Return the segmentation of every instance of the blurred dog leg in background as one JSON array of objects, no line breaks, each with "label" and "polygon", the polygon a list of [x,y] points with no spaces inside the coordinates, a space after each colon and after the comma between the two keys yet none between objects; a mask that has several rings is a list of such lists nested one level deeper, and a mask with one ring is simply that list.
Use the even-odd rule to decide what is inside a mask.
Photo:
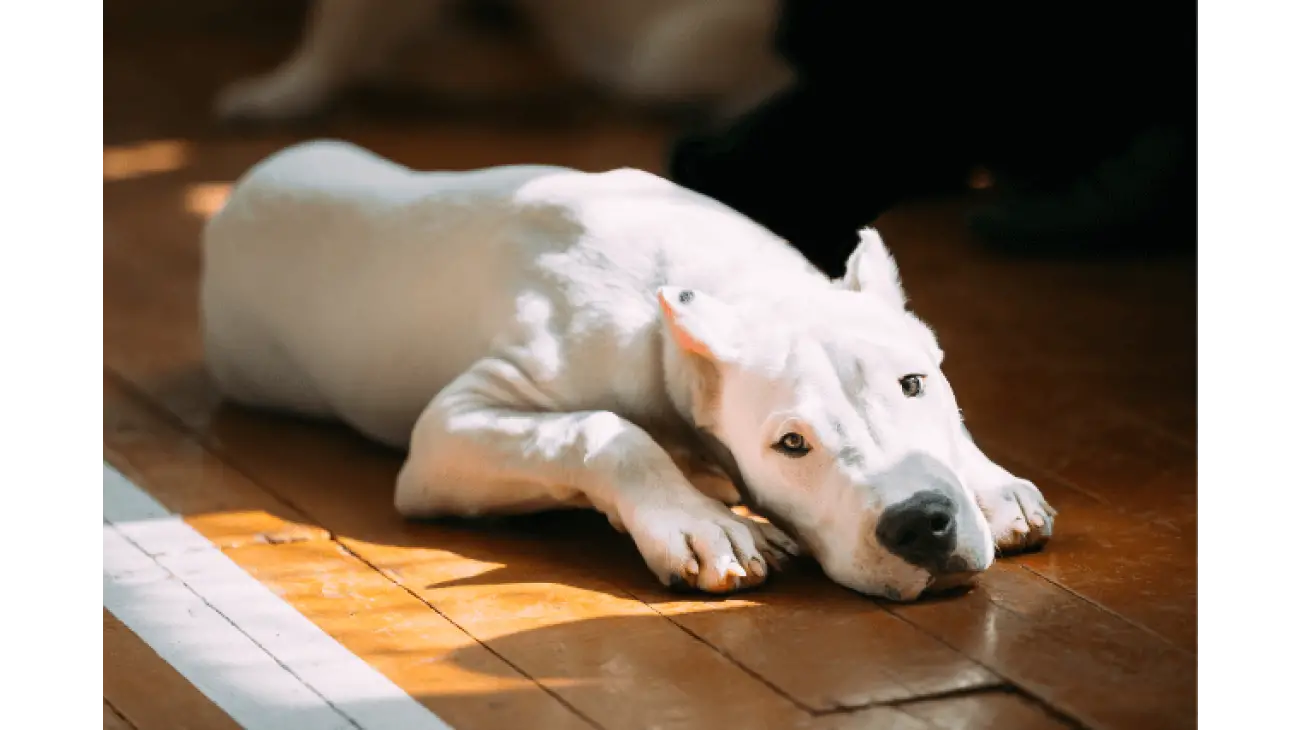
[{"label": "blurred dog leg in background", "polygon": [[517,14],[550,64],[521,58],[519,46],[497,44],[459,28],[456,10],[481,10],[484,0],[315,0],[298,48],[279,66],[265,75],[239,81],[223,90],[216,100],[216,112],[223,120],[290,121],[322,112],[343,93],[364,86],[403,86],[435,97],[527,97],[543,87],[592,86],[611,97],[640,106],[689,109],[719,123],[742,115],[790,84],[794,75],[773,45],[780,0],[515,0],[507,5]]}]

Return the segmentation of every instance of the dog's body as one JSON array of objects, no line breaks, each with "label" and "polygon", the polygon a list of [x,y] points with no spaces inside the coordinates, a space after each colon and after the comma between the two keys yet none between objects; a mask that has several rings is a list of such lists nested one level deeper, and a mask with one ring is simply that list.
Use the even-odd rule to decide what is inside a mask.
[{"label": "dog's body", "polygon": [[[1053,512],[1035,488],[990,462],[964,433],[952,394],[937,367],[942,355],[928,329],[904,309],[891,258],[870,230],[843,280],[830,281],[783,241],[729,208],[647,173],[625,169],[593,175],[557,167],[515,166],[460,173],[417,173],[343,142],[312,142],[279,152],[247,173],[205,231],[202,306],[207,364],[221,392],[238,403],[345,421],[371,438],[409,451],[396,487],[396,508],[409,517],[527,512],[569,506],[594,506],[631,535],[657,577],[719,593],[761,583],[781,554],[808,549],[836,581],[863,592],[911,600],[928,586],[962,581],[989,566],[994,550],[1038,545],[1050,535]],[[742,495],[783,529],[736,515],[726,507]]]},{"label": "dog's body", "polygon": [[[699,107],[718,121],[738,116],[787,85],[793,76],[773,44],[779,9],[777,0],[514,0],[552,58],[570,74],[613,95],[637,104]],[[303,41],[290,59],[265,76],[242,81],[223,91],[216,104],[222,117],[267,120],[289,119],[315,113],[348,88],[397,76],[396,60],[412,45],[441,45],[446,52],[417,54],[411,64],[421,70],[406,75],[417,86],[446,94],[450,79],[476,78],[470,86],[497,86],[505,96],[518,96],[533,77],[526,69],[494,74],[484,68],[501,66],[484,45],[457,43],[437,30],[446,30],[447,12],[455,0],[317,0]]]}]

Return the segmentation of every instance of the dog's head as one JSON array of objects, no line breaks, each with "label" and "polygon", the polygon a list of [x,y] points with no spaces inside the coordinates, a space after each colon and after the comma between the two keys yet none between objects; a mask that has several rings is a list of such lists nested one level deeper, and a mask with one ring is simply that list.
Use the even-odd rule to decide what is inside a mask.
[{"label": "dog's head", "polygon": [[994,549],[989,527],[961,476],[961,439],[966,438],[952,389],[940,369],[943,355],[931,330],[907,310],[895,263],[876,232],[867,228],[837,287],[774,297],[759,306],[735,307],[703,292],[666,287],[658,293],[669,332],[695,378],[693,409],[697,425],[726,449],[720,449],[755,505],[798,538],[833,580],[866,594],[913,601],[927,588],[960,585],[992,564]]}]

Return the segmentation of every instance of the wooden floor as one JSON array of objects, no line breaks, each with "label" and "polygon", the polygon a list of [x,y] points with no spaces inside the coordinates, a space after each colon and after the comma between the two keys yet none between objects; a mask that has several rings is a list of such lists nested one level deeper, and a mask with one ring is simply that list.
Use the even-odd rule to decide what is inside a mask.
[{"label": "wooden floor", "polygon": [[[1034,480],[1060,512],[1057,536],[1042,553],[999,561],[967,595],[909,605],[879,604],[836,587],[806,566],[739,600],[672,595],[657,585],[629,542],[598,518],[552,516],[489,528],[414,525],[398,519],[390,503],[399,458],[338,429],[245,412],[219,404],[201,370],[196,308],[199,228],[231,180],[262,156],[306,134],[345,137],[412,166],[455,169],[516,162],[556,163],[594,170],[626,165],[660,171],[667,131],[660,124],[597,111],[527,123],[472,114],[367,115],[354,110],[300,132],[224,132],[207,121],[207,105],[217,84],[265,64],[286,50],[284,41],[115,29],[109,24],[105,70],[104,458],[225,551],[230,558],[340,643],[456,728],[1116,728],[1167,729],[1195,725],[1197,638],[1195,260],[1060,261],[998,258],[967,240],[956,203],[916,205],[890,214],[879,226],[895,251],[916,310],[934,326],[948,355],[945,365],[976,438],[1013,471]],[[105,610],[105,728],[233,727],[234,723]]]}]

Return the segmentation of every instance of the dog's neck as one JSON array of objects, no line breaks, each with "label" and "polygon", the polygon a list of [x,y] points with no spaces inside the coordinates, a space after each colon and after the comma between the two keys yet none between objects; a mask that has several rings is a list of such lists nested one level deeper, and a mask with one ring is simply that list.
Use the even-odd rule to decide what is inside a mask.
[{"label": "dog's neck", "polygon": [[696,356],[680,350],[664,326],[660,338],[663,365],[664,386],[675,412],[685,427],[683,435],[689,442],[688,446],[698,455],[706,458],[722,469],[733,482],[747,505],[757,506],[747,488],[731,451],[716,433],[713,417],[717,410],[717,400],[720,396],[718,379],[712,364],[699,361]]},{"label": "dog's neck", "polygon": [[693,431],[708,429],[712,426],[708,400],[711,396],[707,374],[701,372],[701,364],[693,361],[694,356],[682,351],[673,340],[665,325],[660,333],[659,342],[662,352],[664,387],[676,414]]},{"label": "dog's neck", "polygon": [[760,514],[789,535],[799,539],[793,525],[765,506],[747,485],[731,450],[717,434],[712,419],[717,403],[710,400],[720,397],[715,375],[709,372],[710,364],[690,361],[692,356],[680,350],[665,330],[662,337],[665,386],[676,412],[685,426],[685,435],[694,453],[710,461],[722,470],[732,482],[746,507]]}]

